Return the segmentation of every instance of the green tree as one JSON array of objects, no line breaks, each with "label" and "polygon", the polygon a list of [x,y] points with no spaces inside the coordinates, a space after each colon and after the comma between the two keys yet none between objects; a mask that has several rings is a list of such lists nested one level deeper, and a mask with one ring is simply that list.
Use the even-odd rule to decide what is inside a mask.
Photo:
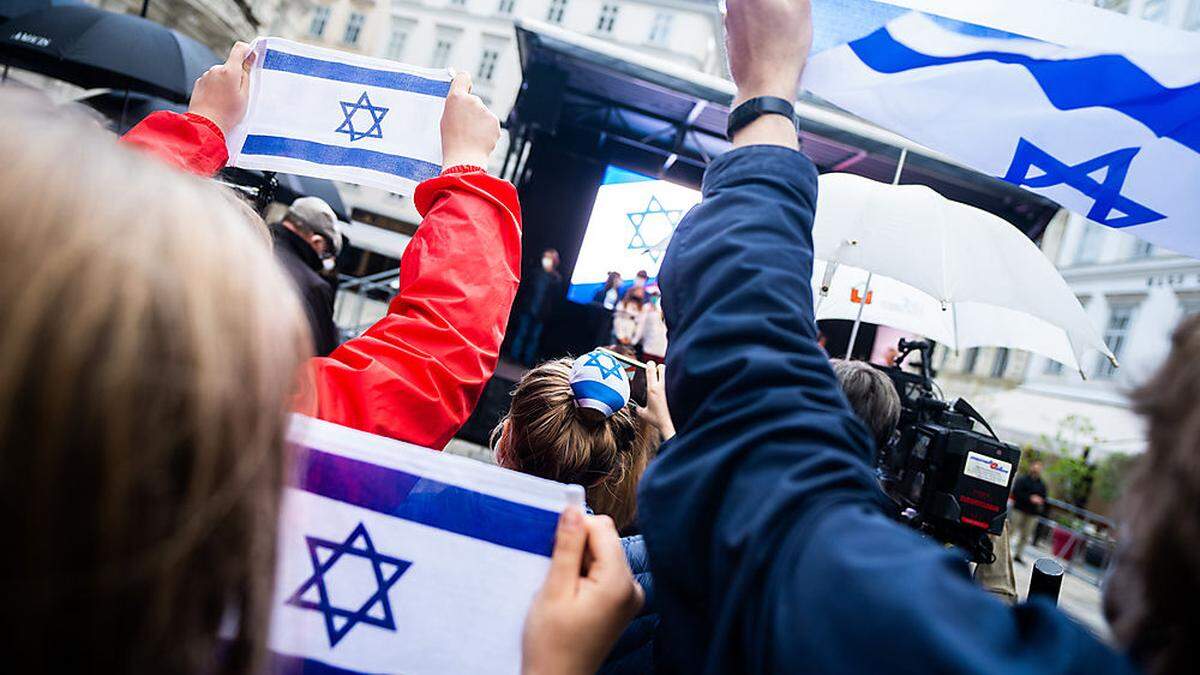
[{"label": "green tree", "polygon": [[1107,503],[1114,503],[1118,501],[1123,493],[1137,461],[1137,457],[1123,453],[1112,453],[1099,463],[1096,470],[1095,483],[1096,495]]}]

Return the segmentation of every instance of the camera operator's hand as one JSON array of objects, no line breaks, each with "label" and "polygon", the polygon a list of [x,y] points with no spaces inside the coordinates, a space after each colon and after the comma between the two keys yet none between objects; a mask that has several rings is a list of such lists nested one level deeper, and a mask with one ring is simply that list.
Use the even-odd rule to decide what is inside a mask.
[{"label": "camera operator's hand", "polygon": [[241,121],[245,114],[248,102],[249,84],[249,71],[255,57],[248,44],[239,41],[234,44],[225,63],[211,67],[196,81],[189,105],[188,112],[202,116],[213,122],[226,135]]},{"label": "camera operator's hand", "polygon": [[[776,96],[790,101],[795,99],[800,76],[805,64],[812,41],[811,5],[809,0],[728,0],[725,19],[726,41],[730,70],[738,89],[733,107],[744,101],[759,96]],[[737,133],[733,140],[735,147],[754,144],[774,144],[797,149],[798,145],[794,127],[788,119],[779,115],[763,115]]]},{"label": "camera operator's hand", "polygon": [[587,675],[597,670],[624,628],[640,609],[643,599],[641,587],[634,581],[612,520],[606,516],[584,516],[578,508],[572,506],[560,517],[549,571],[542,588],[535,598],[525,622],[523,640],[522,671],[523,675]]},{"label": "camera operator's hand", "polygon": [[464,72],[455,73],[446,101],[441,123],[443,167],[466,165],[487,168],[488,160],[500,137],[500,127],[498,119],[483,103],[479,97],[470,93],[472,84],[470,75]]}]

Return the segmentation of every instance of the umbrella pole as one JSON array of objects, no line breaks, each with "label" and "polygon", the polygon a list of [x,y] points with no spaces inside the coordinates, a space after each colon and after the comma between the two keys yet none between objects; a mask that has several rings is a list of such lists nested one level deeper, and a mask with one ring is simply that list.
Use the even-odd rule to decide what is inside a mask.
[{"label": "umbrella pole", "polygon": [[852,330],[845,358],[850,361],[852,353],[862,321],[862,314],[870,291],[870,287],[873,273],[869,271],[864,288],[863,295],[860,300],[856,318]]}]

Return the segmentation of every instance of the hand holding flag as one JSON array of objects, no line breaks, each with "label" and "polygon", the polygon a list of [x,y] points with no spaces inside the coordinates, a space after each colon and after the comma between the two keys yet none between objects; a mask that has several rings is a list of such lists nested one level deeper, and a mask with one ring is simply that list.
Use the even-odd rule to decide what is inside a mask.
[{"label": "hand holding flag", "polygon": [[472,82],[470,75],[465,72],[457,72],[452,81],[440,124],[442,143],[443,168],[466,165],[484,168],[500,137],[500,126],[497,117],[486,107],[478,96],[471,94]]},{"label": "hand holding flag", "polygon": [[232,47],[226,63],[211,67],[195,83],[189,106],[188,112],[202,116],[211,121],[226,135],[245,115],[249,93],[249,71],[256,57],[248,44],[238,41]]},{"label": "hand holding flag", "polygon": [[569,507],[560,517],[555,536],[555,544],[547,577],[527,616],[524,630],[522,672],[526,674],[553,673],[559,675],[583,675],[596,672],[624,628],[642,606],[643,592],[632,576],[612,520],[606,516],[584,517],[577,507]]}]

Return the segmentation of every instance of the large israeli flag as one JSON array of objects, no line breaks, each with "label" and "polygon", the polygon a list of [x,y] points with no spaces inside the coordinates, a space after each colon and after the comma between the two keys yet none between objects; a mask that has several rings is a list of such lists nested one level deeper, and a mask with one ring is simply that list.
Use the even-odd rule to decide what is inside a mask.
[{"label": "large israeli flag", "polygon": [[451,81],[450,71],[419,68],[385,60],[300,44],[277,38],[258,38],[251,46],[257,58],[250,74],[250,98],[246,117],[227,137],[231,166],[312,176],[370,186],[410,196],[419,182],[439,174],[441,166],[440,119]]},{"label": "large israeli flag", "polygon": [[284,492],[279,533],[276,595],[270,637],[275,673],[519,673],[522,626],[530,604],[547,571],[558,515],[569,505],[583,506],[583,489],[512,472],[469,459],[436,452],[305,417],[296,417],[290,433],[294,477]]},{"label": "large israeli flag", "polygon": [[[1098,223],[1123,230],[1170,249],[1200,257],[1200,103],[1200,48],[1193,36],[1159,30],[1161,49],[1147,49],[1142,22],[1121,18],[1131,39],[1098,46],[1067,46],[1017,35],[992,26],[892,8],[872,13],[873,17],[892,15],[886,22],[840,45],[826,49],[811,59],[802,82],[809,91],[847,110],[976,169],[1039,193]],[[1070,11],[1084,24],[1101,15],[1109,15],[1097,24],[1111,30],[1114,14],[1078,6]],[[831,0],[824,5],[880,6],[864,0]],[[1060,3],[1044,2],[1049,11],[1061,12]]]}]

